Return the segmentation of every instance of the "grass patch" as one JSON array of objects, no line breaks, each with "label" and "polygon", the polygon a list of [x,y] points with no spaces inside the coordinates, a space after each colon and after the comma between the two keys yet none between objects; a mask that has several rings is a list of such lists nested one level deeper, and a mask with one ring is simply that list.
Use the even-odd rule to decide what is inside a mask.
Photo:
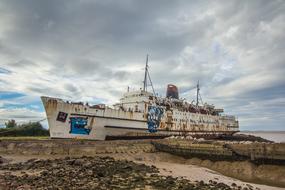
[{"label": "grass patch", "polygon": [[14,137],[12,136],[9,136],[5,137],[0,137],[0,140],[47,140],[51,138],[48,136],[18,136]]}]

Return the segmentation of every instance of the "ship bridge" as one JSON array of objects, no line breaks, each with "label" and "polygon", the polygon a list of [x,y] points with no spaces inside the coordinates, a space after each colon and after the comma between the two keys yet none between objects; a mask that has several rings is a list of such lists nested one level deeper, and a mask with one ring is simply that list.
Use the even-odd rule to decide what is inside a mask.
[{"label": "ship bridge", "polygon": [[153,96],[153,94],[149,92],[141,90],[137,91],[133,91],[124,93],[122,98],[120,99],[120,103],[115,104],[114,107],[120,109],[127,111],[142,112],[146,112],[147,106],[147,104],[149,104]]}]

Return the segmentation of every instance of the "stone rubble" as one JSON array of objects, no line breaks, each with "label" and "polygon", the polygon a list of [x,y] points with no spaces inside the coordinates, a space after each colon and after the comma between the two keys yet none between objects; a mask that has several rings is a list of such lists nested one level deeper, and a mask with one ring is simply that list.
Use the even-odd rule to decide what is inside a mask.
[{"label": "stone rubble", "polygon": [[[154,166],[149,166],[125,160],[116,160],[110,157],[90,157],[84,156],[79,158],[73,157],[67,157],[60,159],[51,160],[31,159],[23,163],[5,164],[0,165],[0,189],[7,190],[20,190],[37,189],[41,190],[68,189],[77,189],[81,190],[88,189],[104,190],[111,189],[137,189],[135,190],[146,189],[150,190],[153,189],[170,190],[174,189],[189,190],[218,190],[243,189],[243,188],[233,183],[231,187],[225,184],[210,180],[208,183],[201,181],[197,181],[193,182],[182,178],[177,178],[169,176],[164,176],[160,175],[158,169]],[[251,187],[247,187],[247,189],[252,189]]]}]

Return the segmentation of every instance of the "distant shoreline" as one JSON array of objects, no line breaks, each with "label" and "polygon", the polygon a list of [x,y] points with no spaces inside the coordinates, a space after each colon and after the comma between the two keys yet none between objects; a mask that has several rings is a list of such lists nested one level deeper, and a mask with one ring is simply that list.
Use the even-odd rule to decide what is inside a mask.
[{"label": "distant shoreline", "polygon": [[258,136],[265,139],[273,141],[277,143],[285,142],[285,131],[241,131],[236,134],[242,134],[249,135]]},{"label": "distant shoreline", "polygon": [[259,130],[255,131],[246,130],[238,132],[241,133],[248,132],[253,133],[285,133],[285,131],[273,131]]}]

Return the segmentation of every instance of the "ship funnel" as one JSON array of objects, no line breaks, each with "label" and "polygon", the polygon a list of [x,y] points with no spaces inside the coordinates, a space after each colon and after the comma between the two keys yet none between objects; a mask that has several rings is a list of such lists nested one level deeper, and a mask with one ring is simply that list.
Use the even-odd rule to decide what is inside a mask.
[{"label": "ship funnel", "polygon": [[167,87],[166,97],[168,98],[172,98],[179,99],[179,96],[178,89],[175,85],[171,84],[168,84]]}]

